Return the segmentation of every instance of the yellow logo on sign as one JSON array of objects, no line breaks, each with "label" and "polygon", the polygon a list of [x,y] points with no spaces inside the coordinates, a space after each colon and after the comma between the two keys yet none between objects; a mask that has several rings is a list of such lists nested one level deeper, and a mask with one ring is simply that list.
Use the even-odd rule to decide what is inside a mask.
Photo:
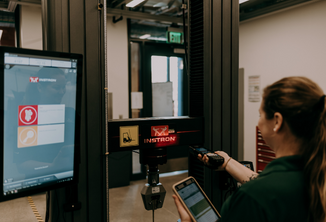
[{"label": "yellow logo on sign", "polygon": [[120,147],[126,147],[135,146],[139,146],[139,127],[138,125],[136,126],[126,126],[120,127]]}]

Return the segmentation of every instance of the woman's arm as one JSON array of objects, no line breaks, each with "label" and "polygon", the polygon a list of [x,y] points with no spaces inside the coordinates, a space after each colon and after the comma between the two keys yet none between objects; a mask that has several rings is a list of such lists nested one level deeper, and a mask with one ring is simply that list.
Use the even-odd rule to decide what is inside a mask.
[{"label": "woman's arm", "polygon": [[[222,170],[226,170],[232,177],[242,184],[243,184],[257,177],[258,175],[257,173],[251,170],[232,158],[226,153],[222,151],[216,151],[215,153],[223,157],[224,159],[224,163],[217,169],[215,170],[219,171]],[[198,159],[204,162],[204,164],[209,164],[208,162],[208,158],[205,154],[203,158],[199,153],[198,158]]]}]

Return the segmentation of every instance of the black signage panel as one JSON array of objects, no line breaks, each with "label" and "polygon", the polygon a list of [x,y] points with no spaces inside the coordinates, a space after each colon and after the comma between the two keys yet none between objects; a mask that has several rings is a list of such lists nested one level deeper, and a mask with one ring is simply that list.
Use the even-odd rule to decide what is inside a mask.
[{"label": "black signage panel", "polygon": [[139,149],[146,149],[162,147],[167,147],[185,145],[199,145],[203,144],[203,136],[204,134],[203,117],[164,117],[156,118],[152,118],[123,119],[115,120],[110,120],[108,123],[108,140],[109,152],[114,152]]}]

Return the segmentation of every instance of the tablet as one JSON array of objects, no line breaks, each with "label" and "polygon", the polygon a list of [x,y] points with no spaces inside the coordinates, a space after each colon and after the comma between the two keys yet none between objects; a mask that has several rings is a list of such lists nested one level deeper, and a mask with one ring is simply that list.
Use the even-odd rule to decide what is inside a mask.
[{"label": "tablet", "polygon": [[172,188],[174,192],[178,197],[181,202],[184,206],[188,213],[191,217],[193,221],[200,222],[210,222],[219,221],[221,217],[213,205],[199,185],[194,177],[189,177],[173,185]]}]

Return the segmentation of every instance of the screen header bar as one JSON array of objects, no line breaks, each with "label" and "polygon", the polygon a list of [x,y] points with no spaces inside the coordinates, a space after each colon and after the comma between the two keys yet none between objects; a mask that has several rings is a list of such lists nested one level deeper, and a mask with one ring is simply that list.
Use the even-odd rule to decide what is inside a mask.
[{"label": "screen header bar", "polygon": [[56,60],[48,59],[44,59],[25,57],[15,56],[5,55],[4,63],[7,64],[22,65],[41,66],[57,67],[66,68],[72,68],[72,62],[70,61]]}]

